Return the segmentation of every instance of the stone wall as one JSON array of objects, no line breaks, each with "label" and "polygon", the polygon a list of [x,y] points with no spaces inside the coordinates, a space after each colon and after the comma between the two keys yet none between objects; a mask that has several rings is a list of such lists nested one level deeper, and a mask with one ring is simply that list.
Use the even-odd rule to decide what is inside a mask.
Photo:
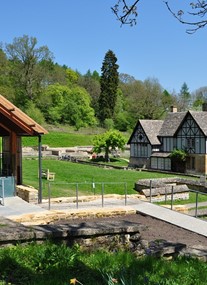
[{"label": "stone wall", "polygon": [[139,192],[142,192],[143,190],[148,188],[149,189],[151,182],[151,187],[154,188],[161,188],[166,189],[164,188],[175,186],[174,189],[178,188],[177,189],[177,191],[180,187],[177,186],[187,185],[187,186],[189,189],[203,192],[207,193],[207,184],[206,180],[202,180],[202,181],[190,179],[178,178],[174,177],[176,178],[169,178],[149,179],[142,179],[136,182],[135,185],[134,189]]},{"label": "stone wall", "polygon": [[38,190],[32,187],[21,185],[16,185],[16,195],[24,200],[29,203],[37,203],[38,201]]},{"label": "stone wall", "polygon": [[2,225],[0,228],[0,247],[4,246],[20,244],[27,244],[34,241],[38,242],[42,242],[49,239],[55,242],[63,242],[70,246],[77,244],[84,250],[91,251],[102,248],[115,252],[122,249],[131,251],[138,256],[152,255],[158,257],[173,258],[179,256],[190,256],[198,258],[206,262],[207,260],[207,246],[199,246],[187,247],[186,244],[178,243],[174,243],[164,240],[156,240],[149,242],[143,239],[140,233],[146,226],[140,224],[132,225],[126,225],[120,224],[116,221],[110,226],[103,223],[90,224],[82,223],[76,225],[71,223],[71,224],[46,225],[31,227],[26,227],[23,225],[7,219],[3,217],[0,217],[0,224]]}]

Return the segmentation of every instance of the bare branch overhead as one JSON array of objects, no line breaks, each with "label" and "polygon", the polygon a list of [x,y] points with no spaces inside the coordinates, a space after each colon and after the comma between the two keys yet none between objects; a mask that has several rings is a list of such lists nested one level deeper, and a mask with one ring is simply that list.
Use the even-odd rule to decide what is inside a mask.
[{"label": "bare branch overhead", "polygon": [[137,5],[140,0],[133,1],[133,3],[132,4],[128,4],[126,0],[118,0],[118,2],[112,7],[111,8],[113,12],[121,23],[121,25],[125,24],[129,24],[131,26],[135,25],[137,23],[136,20],[136,19],[138,15],[137,9]]},{"label": "bare branch overhead", "polygon": [[[168,10],[179,22],[190,27],[185,31],[190,34],[191,34],[202,28],[204,28],[207,24],[207,1],[197,0],[193,2],[189,2],[189,10],[184,11],[184,9],[180,9],[176,12],[168,2],[170,1],[163,1],[166,6]],[[116,0],[116,4],[112,7],[111,6],[112,11],[115,15],[122,25],[128,24],[131,26],[136,25],[137,21],[138,13],[138,4],[141,0]]]}]

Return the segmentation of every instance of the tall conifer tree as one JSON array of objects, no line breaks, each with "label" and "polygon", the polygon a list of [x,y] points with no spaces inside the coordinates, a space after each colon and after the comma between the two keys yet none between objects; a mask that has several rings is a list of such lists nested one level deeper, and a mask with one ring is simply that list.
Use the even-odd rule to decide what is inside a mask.
[{"label": "tall conifer tree", "polygon": [[113,51],[109,50],[105,55],[101,70],[102,72],[100,80],[100,84],[101,90],[99,100],[99,111],[98,116],[101,124],[103,124],[105,120],[106,119],[113,119],[114,112],[117,96],[117,92],[119,80],[119,75],[118,70],[119,66],[117,64],[117,59]]}]

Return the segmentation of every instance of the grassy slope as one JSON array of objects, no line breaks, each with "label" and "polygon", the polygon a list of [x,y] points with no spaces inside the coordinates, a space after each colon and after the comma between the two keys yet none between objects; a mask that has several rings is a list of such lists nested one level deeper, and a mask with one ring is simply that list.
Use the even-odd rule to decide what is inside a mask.
[{"label": "grassy slope", "polygon": [[[92,140],[94,136],[95,135],[89,134],[88,135],[82,134],[78,134],[62,132],[52,132],[42,137],[42,143],[43,145],[47,145],[51,147],[64,147],[83,146],[92,145]],[[28,138],[30,137],[27,137],[22,139],[23,146],[37,146],[38,144],[38,139],[34,137]]]},{"label": "grassy slope", "polygon": [[[76,187],[76,185],[66,185],[66,183],[86,183],[83,185],[79,186],[80,194],[92,194],[92,185],[88,185],[88,183],[96,182],[103,183],[101,182],[118,183],[109,186],[105,186],[104,191],[106,193],[113,193],[124,194],[125,189],[123,184],[117,184],[120,183],[127,183],[127,192],[130,194],[135,193],[134,189],[134,184],[138,179],[157,178],[169,176],[169,175],[143,171],[143,172],[121,170],[107,169],[87,165],[82,165],[65,161],[49,160],[43,160],[42,165],[43,169],[48,169],[52,172],[56,172],[55,181],[52,185],[52,197],[74,195]],[[42,143],[50,146],[51,147],[60,147],[81,146],[92,145],[92,140],[95,134],[103,132],[103,129],[83,129],[78,132],[69,127],[60,126],[60,127],[49,126],[47,129],[49,130],[49,134],[43,136]],[[23,176],[24,184],[31,185],[38,189],[38,160],[34,159],[31,160],[23,159]],[[37,138],[23,138],[23,146],[38,146]],[[47,181],[43,179],[43,196],[47,196]],[[96,185],[96,193],[101,193],[101,185]],[[128,138],[130,134],[123,134]],[[120,164],[124,165],[123,160]]]},{"label": "grassy slope", "polygon": [[[42,160],[43,168],[47,168],[52,172],[56,172],[55,179],[55,183],[52,182],[52,196],[67,196],[70,189],[75,193],[75,185],[66,185],[66,183],[78,183],[107,182],[114,183],[127,182],[127,190],[129,194],[135,193],[134,189],[133,191],[134,184],[138,179],[149,178],[156,178],[170,176],[170,175],[148,172],[142,172],[127,170],[106,169],[88,165],[83,165],[75,163],[65,161],[53,160]],[[32,159],[33,160],[23,159],[23,170],[24,184],[31,185],[38,188],[38,160]],[[113,184],[113,185],[105,187],[105,193],[115,193],[124,194],[124,185],[118,185]],[[86,184],[81,186],[79,190],[88,193],[91,189],[91,185]],[[43,179],[43,196],[47,195],[47,181]],[[101,186],[97,187],[97,191],[101,192]]]},{"label": "grassy slope", "polygon": [[[46,126],[45,128],[47,129],[49,133],[43,136],[42,137],[42,144],[47,145],[51,147],[66,147],[81,146],[85,146],[92,145],[92,141],[94,136],[97,134],[104,132],[105,130],[98,128],[94,128],[82,129],[78,131],[74,131],[71,127],[62,126],[56,127]],[[38,144],[38,139],[35,137],[26,137],[22,139],[22,142],[23,146],[37,146]],[[129,133],[123,133],[127,140],[128,140],[130,135]]]}]

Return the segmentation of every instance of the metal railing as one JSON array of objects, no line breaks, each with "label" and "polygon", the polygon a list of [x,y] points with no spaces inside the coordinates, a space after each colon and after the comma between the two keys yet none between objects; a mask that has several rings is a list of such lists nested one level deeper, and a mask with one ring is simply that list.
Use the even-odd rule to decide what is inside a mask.
[{"label": "metal railing", "polygon": [[0,177],[1,183],[1,193],[0,197],[1,199],[0,203],[3,207],[5,205],[4,201],[5,197],[5,183],[4,185],[5,179],[4,181],[5,177]]},{"label": "metal railing", "polygon": [[[77,210],[79,207],[79,197],[83,195],[83,192],[87,197],[89,192],[91,194],[90,196],[96,196],[96,195],[101,197],[101,207],[105,207],[105,197],[106,195],[105,190],[106,186],[121,185],[122,187],[124,199],[124,204],[126,207],[127,203],[127,183],[125,182],[97,182],[91,181],[93,182],[64,183],[49,182],[47,183],[48,193],[48,207],[49,211],[51,209],[51,205],[52,189],[54,186],[61,185],[65,185],[68,189],[68,195],[65,197],[75,197],[75,202]],[[85,194],[84,192],[81,188],[81,186],[88,186],[88,191],[85,191]],[[69,188],[70,188],[75,188],[72,192],[73,195],[69,195]],[[81,195],[80,196],[80,192],[81,190]],[[96,189],[99,188],[99,190]],[[71,189],[70,190],[71,193]]]},{"label": "metal railing", "polygon": [[[207,216],[207,193],[195,190],[189,189],[189,193],[194,193],[195,195],[195,202],[189,203],[185,203],[185,199],[183,199],[184,205],[192,212],[194,209],[194,217],[198,218],[199,208],[199,204],[206,208],[206,212],[205,216]],[[167,200],[170,202],[170,208],[172,211],[175,205],[175,201],[179,200],[174,198],[176,194],[174,190],[174,186],[171,187],[171,192],[169,193],[168,191],[168,194],[165,188],[165,193],[164,195],[165,197],[163,201],[166,205],[167,204]],[[150,181],[150,191],[149,200],[151,204],[152,202],[152,181]],[[206,201],[202,202],[199,202],[199,195],[202,196],[200,195],[206,196]],[[167,195],[168,196],[170,196],[170,199],[167,199]],[[176,205],[178,205],[177,203]]]}]

